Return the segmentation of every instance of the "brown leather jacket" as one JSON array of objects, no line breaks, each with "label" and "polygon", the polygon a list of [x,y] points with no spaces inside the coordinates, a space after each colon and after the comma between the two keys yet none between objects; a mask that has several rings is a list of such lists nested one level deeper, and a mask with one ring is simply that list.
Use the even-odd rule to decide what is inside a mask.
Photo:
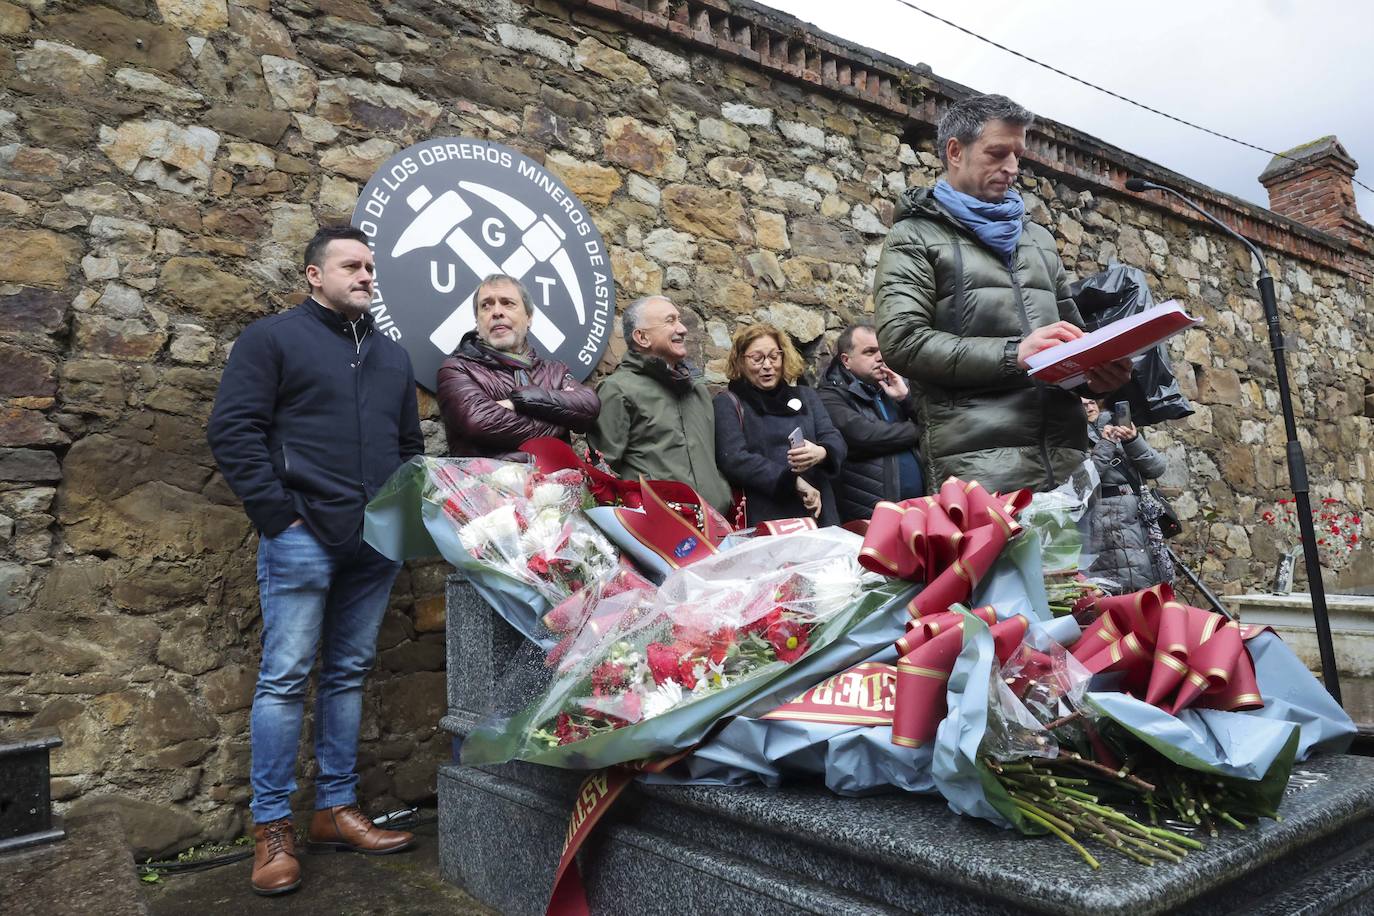
[{"label": "brown leather jacket", "polygon": [[[465,335],[456,351],[440,367],[437,378],[437,397],[445,425],[450,456],[481,456],[502,459],[517,457],[520,446],[530,439],[542,437],[569,438],[569,431],[586,432],[593,426],[600,411],[600,400],[592,389],[575,380],[563,363],[534,356],[533,365],[528,370],[506,363],[478,342],[475,331]],[[509,399],[514,406],[513,412],[497,403]]]}]

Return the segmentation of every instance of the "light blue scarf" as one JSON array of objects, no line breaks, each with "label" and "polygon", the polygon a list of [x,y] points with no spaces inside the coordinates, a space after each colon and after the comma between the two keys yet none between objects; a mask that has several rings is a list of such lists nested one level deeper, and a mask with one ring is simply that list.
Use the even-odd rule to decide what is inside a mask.
[{"label": "light blue scarf", "polygon": [[1024,204],[1018,192],[1010,187],[1000,203],[989,203],[955,189],[942,177],[933,188],[933,196],[947,211],[957,219],[986,246],[1010,262],[1023,228]]}]

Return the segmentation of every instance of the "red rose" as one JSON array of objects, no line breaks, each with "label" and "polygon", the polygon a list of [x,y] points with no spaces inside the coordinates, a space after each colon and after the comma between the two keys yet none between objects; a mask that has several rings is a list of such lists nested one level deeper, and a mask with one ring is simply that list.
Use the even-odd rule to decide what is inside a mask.
[{"label": "red rose", "polygon": [[547,559],[541,554],[536,554],[527,561],[527,569],[532,573],[537,576],[543,577],[548,575],[549,571],[549,564]]},{"label": "red rose", "polygon": [[779,660],[789,663],[795,662],[810,648],[807,639],[809,628],[793,620],[783,620],[776,622],[765,634]]},{"label": "red rose", "polygon": [[673,648],[660,643],[651,643],[646,648],[646,652],[648,663],[656,684],[662,684],[669,680],[677,680],[680,657],[680,653]]}]

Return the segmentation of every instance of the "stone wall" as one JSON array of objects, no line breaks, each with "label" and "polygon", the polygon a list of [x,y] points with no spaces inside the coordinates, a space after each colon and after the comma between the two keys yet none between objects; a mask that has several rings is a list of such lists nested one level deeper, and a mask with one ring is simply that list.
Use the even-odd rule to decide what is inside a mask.
[{"label": "stone wall", "polygon": [[[838,328],[870,310],[872,270],[898,194],[937,177],[930,122],[960,88],[741,2],[556,3],[551,0],[408,0],[376,5],[353,0],[111,0],[107,3],[0,0],[0,619],[0,727],[57,726],[66,742],[54,761],[54,795],[66,808],[117,807],[146,853],[237,835],[246,821],[247,724],[258,642],[253,533],[207,452],[203,427],[228,347],[247,322],[298,300],[301,246],[319,224],[345,219],[370,172],[396,150],[431,135],[469,135],[507,142],[555,169],[591,209],[612,250],[619,299],[663,290],[685,308],[695,356],[717,382],[732,330],[758,318],[781,324],[814,360],[824,358]],[[1159,294],[1182,296],[1208,323],[1175,342],[1175,363],[1198,414],[1151,438],[1170,455],[1177,507],[1190,526],[1183,550],[1222,591],[1254,587],[1266,579],[1277,545],[1255,518],[1287,479],[1264,325],[1244,251],[1171,209],[1120,192],[1127,172],[1167,173],[1060,125],[1044,124],[1034,136],[1023,185],[1033,218],[1054,229],[1069,269],[1084,276],[1119,260],[1148,270]],[[1353,275],[1370,273],[1341,242],[1208,190],[1190,186],[1271,246],[1292,338],[1290,357],[1315,493],[1366,505],[1372,436],[1363,393],[1373,370],[1368,297]],[[362,794],[375,807],[430,797],[434,763],[448,751],[435,729],[443,705],[442,564],[412,564],[396,584],[365,706]],[[421,400],[430,452],[443,447],[434,403]],[[617,338],[600,371],[611,369],[624,348]]]}]

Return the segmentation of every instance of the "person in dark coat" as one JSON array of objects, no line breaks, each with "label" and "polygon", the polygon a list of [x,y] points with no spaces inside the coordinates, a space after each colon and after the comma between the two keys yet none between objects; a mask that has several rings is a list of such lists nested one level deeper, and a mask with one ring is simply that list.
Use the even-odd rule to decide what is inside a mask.
[{"label": "person in dark coat", "polygon": [[1152,501],[1143,512],[1137,489],[1144,490],[1146,479],[1155,479],[1166,472],[1166,460],[1149,445],[1133,425],[1117,425],[1097,400],[1084,398],[1083,403],[1089,422],[1089,435],[1092,442],[1091,457],[1100,477],[1099,498],[1091,513],[1084,552],[1093,557],[1086,572],[1088,576],[1108,579],[1117,584],[1116,593],[1127,594],[1163,582],[1173,582],[1174,564],[1165,549],[1157,515],[1149,511]]},{"label": "person in dark coat", "polygon": [[[780,519],[815,516],[821,525],[839,524],[831,481],[843,464],[846,446],[815,390],[797,384],[805,365],[786,334],[768,324],[756,324],[740,330],[734,337],[728,361],[729,388],[714,398],[717,465],[728,481],[745,492],[747,524]],[[793,447],[788,436],[800,428],[803,442]]]},{"label": "person in dark coat", "polygon": [[257,568],[262,622],[260,663],[249,722],[254,856],[250,884],[262,896],[293,892],[302,882],[291,809],[300,734],[311,671],[319,654],[313,731],[316,764],[314,812],[307,834],[310,844],[380,855],[412,847],[413,834],[377,828],[358,806],[356,763],[365,679],[375,657],[377,636],[400,565],[378,552],[361,538],[365,506],[398,467],[423,450],[414,375],[407,351],[377,328],[370,307],[375,261],[364,234],[351,227],[321,228],[306,247],[303,266],[310,295],[294,308],[252,322],[239,337],[225,366],[207,428],[208,444],[221,471],[258,533]]},{"label": "person in dark coat", "polygon": [[456,351],[440,367],[437,378],[437,398],[445,424],[450,457],[477,456],[505,459],[520,457],[519,448],[531,438],[554,437],[569,441],[570,431],[586,433],[595,424],[601,405],[596,392],[574,379],[565,364],[538,356],[526,341],[534,306],[528,290],[513,277],[497,274],[485,278],[473,296],[477,327],[463,337]]},{"label": "person in dark coat", "polygon": [[924,495],[926,487],[917,446],[919,435],[915,409],[906,381],[884,365],[873,324],[861,323],[846,328],[837,339],[835,352],[818,391],[832,422],[846,441],[847,457],[834,487],[840,520],[869,519],[878,500],[898,501]]}]

